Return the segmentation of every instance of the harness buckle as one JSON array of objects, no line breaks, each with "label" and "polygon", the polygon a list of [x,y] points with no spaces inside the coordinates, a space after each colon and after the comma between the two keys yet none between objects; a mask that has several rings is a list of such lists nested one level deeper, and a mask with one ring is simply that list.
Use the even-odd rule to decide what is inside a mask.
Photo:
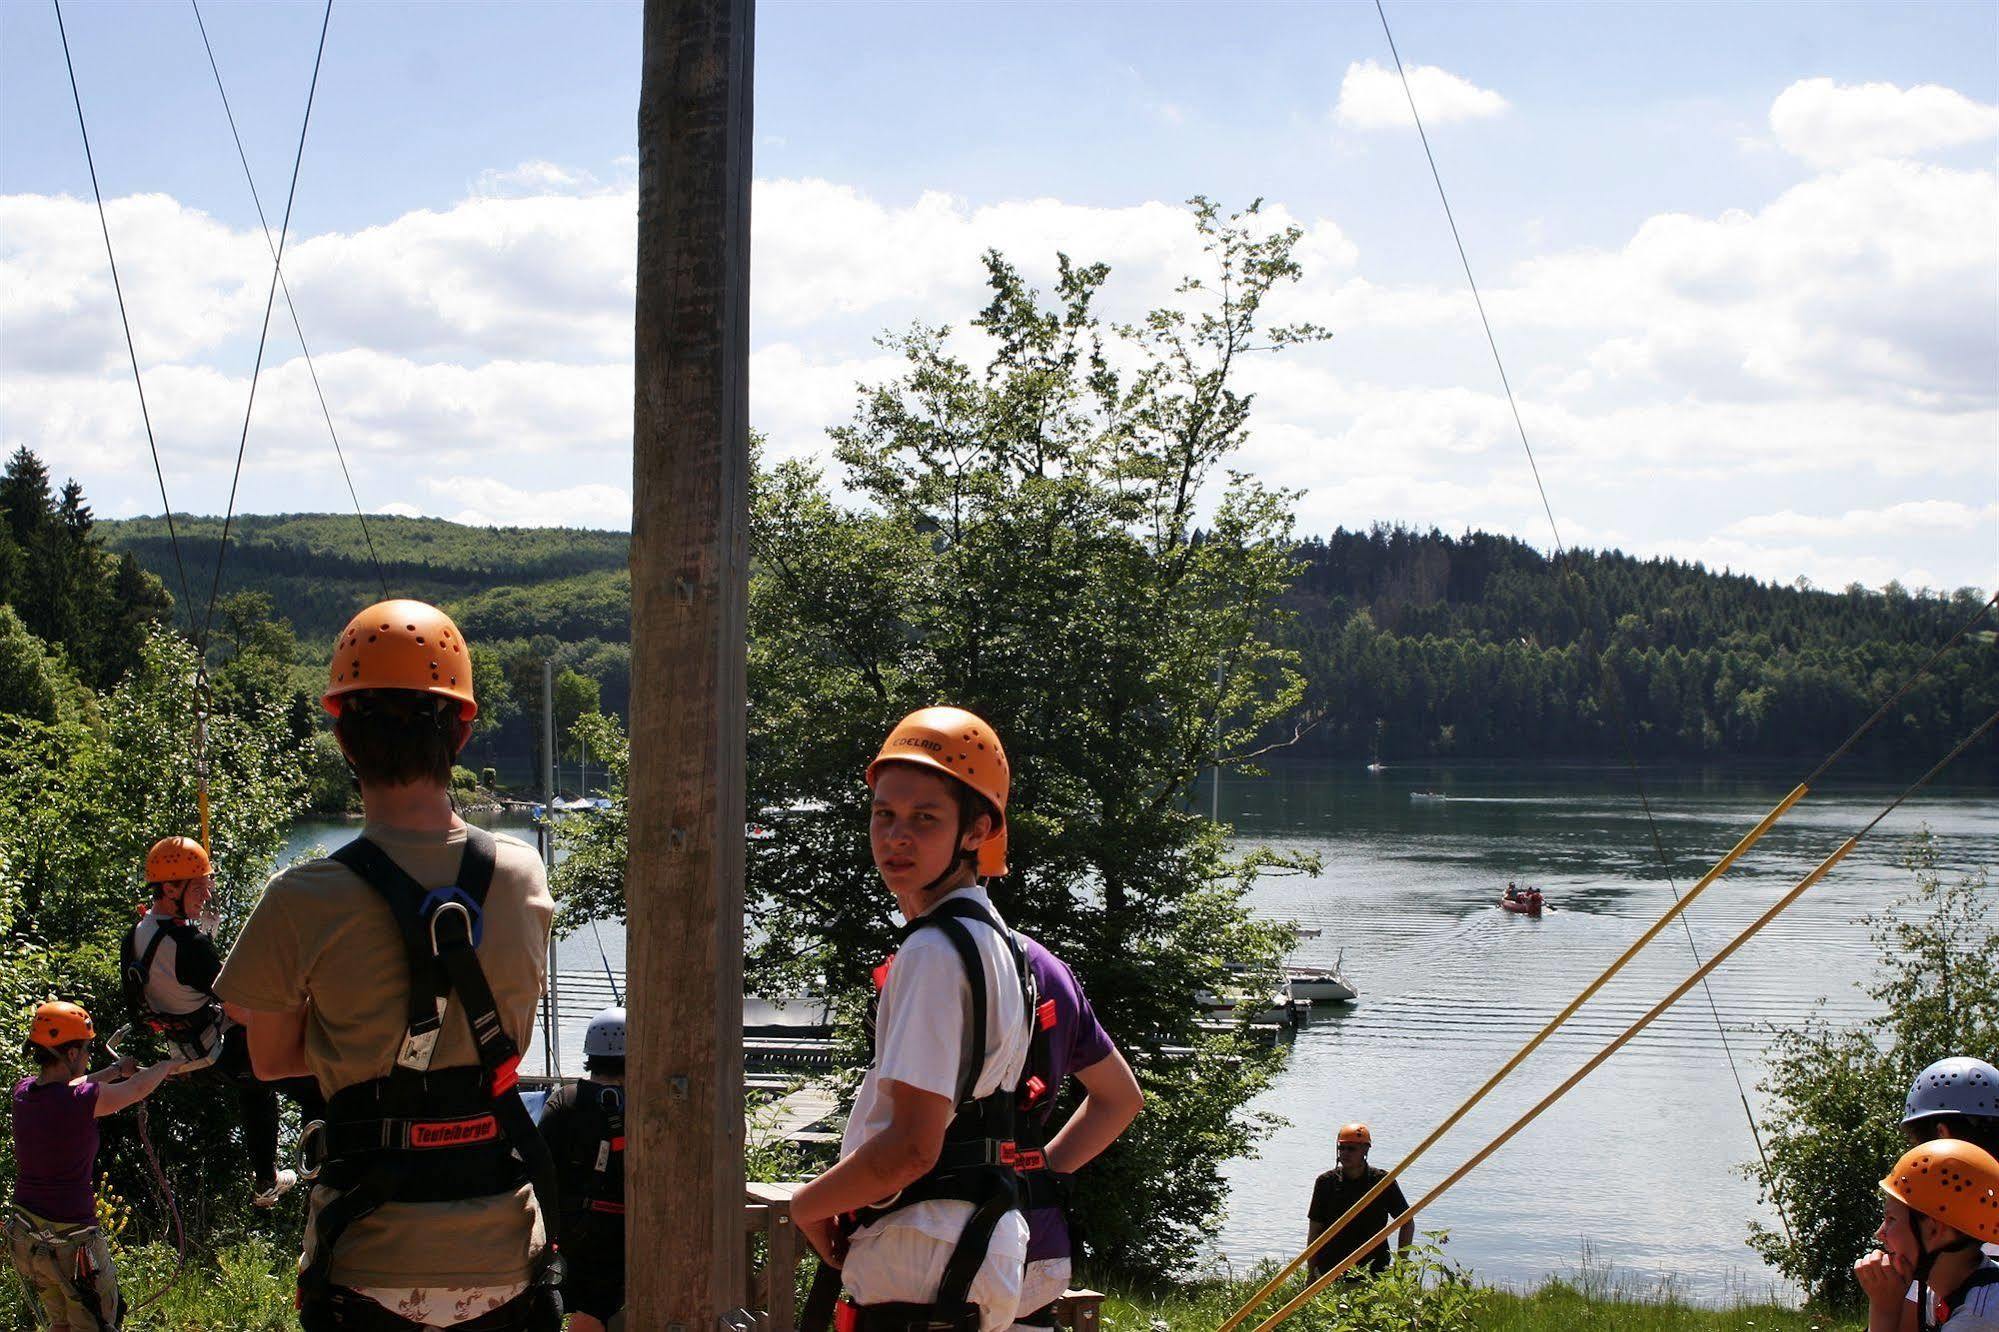
[{"label": "harness buckle", "polygon": [[[297,1144],[299,1167],[298,1174],[301,1181],[310,1184],[316,1180],[326,1162],[324,1151],[327,1122],[323,1119],[314,1119],[303,1126]],[[315,1144],[321,1149],[317,1161],[312,1158],[309,1148]]]},{"label": "harness buckle", "polygon": [[489,1076],[489,1095],[496,1099],[515,1089],[518,1082],[521,1057],[520,1053],[515,1053],[492,1070]]},{"label": "harness buckle", "polygon": [[471,909],[462,894],[449,897],[441,897],[434,893],[431,908],[428,913],[427,925],[433,956],[441,956],[443,950],[438,937],[438,922],[449,914],[456,914],[464,923],[466,944],[475,946],[475,922]]},{"label": "harness buckle", "polygon": [[436,1017],[406,1031],[401,1049],[395,1061],[398,1065],[419,1073],[427,1072],[434,1057],[435,1047],[442,1030],[446,1001],[440,998],[436,1005]]}]

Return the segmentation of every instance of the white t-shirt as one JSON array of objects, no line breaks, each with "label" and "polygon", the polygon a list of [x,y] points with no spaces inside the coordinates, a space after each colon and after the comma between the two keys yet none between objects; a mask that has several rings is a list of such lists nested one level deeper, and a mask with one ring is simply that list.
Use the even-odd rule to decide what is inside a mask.
[{"label": "white t-shirt", "polygon": [[[177,978],[179,944],[170,931],[161,941],[145,980],[144,995],[146,1006],[151,1012],[170,1015],[183,1015],[202,1009],[214,998],[208,991],[183,984]],[[136,923],[133,942],[134,959],[143,958],[154,937],[169,920],[149,911]]]},{"label": "white t-shirt", "polygon": [[[957,951],[942,929],[916,931],[896,955],[877,1005],[876,1062],[866,1073],[842,1138],[843,1159],[891,1124],[892,1106],[880,1083],[891,1080],[956,1101],[971,1013],[971,983]],[[842,1276],[849,1295],[857,1304],[933,1301],[944,1268],[973,1209],[966,1201],[930,1200],[902,1208],[853,1234]],[[1001,936],[980,920],[964,920],[984,964],[987,996],[987,1041],[973,1095],[984,1096],[1019,1083],[1032,1037],[1012,952]],[[1000,1221],[969,1296],[981,1309],[983,1332],[1010,1327],[1017,1310],[1028,1235],[1025,1219],[1015,1210]],[[984,889],[972,885],[939,901],[963,898],[992,907]]]}]

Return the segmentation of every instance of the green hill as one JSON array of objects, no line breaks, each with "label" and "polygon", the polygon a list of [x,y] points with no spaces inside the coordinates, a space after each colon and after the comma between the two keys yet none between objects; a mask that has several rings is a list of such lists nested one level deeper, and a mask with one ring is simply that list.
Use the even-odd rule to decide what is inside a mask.
[{"label": "green hill", "polygon": [[[1285,637],[1299,653],[1317,723],[1296,751],[1301,755],[1366,756],[1380,737],[1393,757],[1617,757],[1623,748],[1602,691],[1606,669],[1642,757],[1677,760],[1824,754],[1978,608],[1983,594],[1783,586],[1678,561],[1577,550],[1562,574],[1537,549],[1508,537],[1379,527],[1312,538],[1300,545]],[[605,710],[625,713],[629,694],[629,535],[585,529],[468,527],[436,519],[375,516],[368,523],[390,592],[435,601],[453,614],[470,639],[516,661],[545,655],[598,681]],[[280,515],[237,519],[225,571],[224,591],[261,590],[291,620],[309,659],[380,589],[359,524],[349,515]],[[1988,631],[1945,658],[1866,748],[1873,757],[1933,756],[1999,705],[1999,646]],[[181,585],[161,519],[99,523],[108,549],[132,554],[177,593]],[[219,527],[215,518],[175,517],[196,598],[205,601]],[[524,718],[499,737],[503,752],[528,743]]]}]

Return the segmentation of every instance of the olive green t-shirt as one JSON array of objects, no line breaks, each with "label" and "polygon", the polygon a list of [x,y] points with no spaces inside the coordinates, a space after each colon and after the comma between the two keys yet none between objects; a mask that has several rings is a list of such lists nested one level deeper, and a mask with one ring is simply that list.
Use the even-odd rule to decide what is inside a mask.
[{"label": "olive green t-shirt", "polygon": [[[325,1095],[390,1073],[408,1021],[409,975],[402,938],[387,903],[346,867],[329,859],[288,868],[271,881],[238,938],[214,987],[221,998],[253,1010],[288,1013],[306,1005],[305,1060]],[[353,1223],[340,1239],[330,1272],[335,1284],[358,1288],[434,1286],[487,1287],[526,1281],[543,1242],[543,1228],[528,1186],[487,1197],[439,1203],[392,1203]],[[553,908],[539,854],[515,837],[496,835],[496,864],[477,952],[506,1031],[525,1049],[543,987]],[[465,840],[465,829],[422,832],[370,823],[362,831],[418,882],[429,889],[455,883]],[[432,1069],[477,1065],[477,1056],[461,1004],[453,994],[433,1057]],[[316,1187],[310,1203],[314,1213],[338,1194]]]}]

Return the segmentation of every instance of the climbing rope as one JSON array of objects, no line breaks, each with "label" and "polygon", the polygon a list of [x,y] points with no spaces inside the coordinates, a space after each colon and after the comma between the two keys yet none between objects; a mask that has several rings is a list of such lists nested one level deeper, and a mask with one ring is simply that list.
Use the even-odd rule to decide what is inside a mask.
[{"label": "climbing rope", "polygon": [[302,326],[288,283],[282,275],[279,248],[272,238],[256,185],[197,0],[190,1],[204,47],[266,242],[278,275],[278,282],[322,412],[343,478],[347,487],[384,600],[390,598],[385,574],[360,502]]},{"label": "climbing rope", "polygon": [[[186,1264],[187,1250],[184,1226],[175,1197],[150,1134],[149,1106],[144,1098],[135,1107],[136,1134],[155,1186],[167,1207],[173,1231],[176,1257],[174,1266],[166,1281],[148,1296],[136,1302],[127,1312],[127,1317],[136,1317],[158,1302],[178,1284]],[[130,1025],[118,1029],[106,1042],[106,1051],[117,1061],[124,1057],[118,1047],[131,1031]]]},{"label": "climbing rope", "polygon": [[[1848,856],[1886,818],[1999,723],[1999,711],[1994,712],[1927,772],[1900,793],[1789,890],[1676,987],[1541,1100],[1434,1187],[1256,1327],[1253,1332],[1270,1332],[1352,1267],[1356,1261],[1445,1193],[1676,1003]],[[1344,1218],[1320,1238],[1335,1233]],[[1240,1321],[1240,1316],[1223,1325],[1226,1329]]]},{"label": "climbing rope", "polygon": [[1275,1274],[1218,1328],[1217,1332],[1233,1332],[1293,1274],[1370,1205],[1616,975],[1811,790],[1821,777],[1892,711],[1902,698],[1931,672],[1943,655],[1970,634],[1999,601],[1999,593],[1995,593],[1912,673],[1840,745],[1778,803],[1720,860],[1617,958],[1395,1166],[1300,1253]]}]

